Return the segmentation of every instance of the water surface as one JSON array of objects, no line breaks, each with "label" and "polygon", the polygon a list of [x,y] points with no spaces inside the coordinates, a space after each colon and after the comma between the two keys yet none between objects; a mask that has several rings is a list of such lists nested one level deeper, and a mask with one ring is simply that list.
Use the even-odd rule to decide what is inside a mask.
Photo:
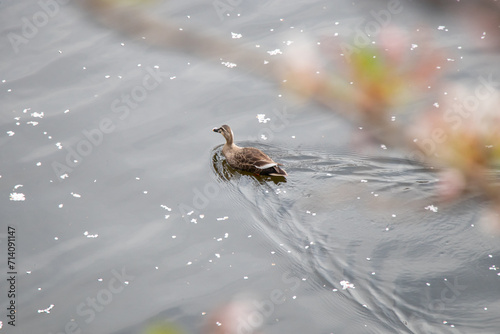
[{"label": "water surface", "polygon": [[[0,92],[3,108],[0,118],[2,212],[1,267],[6,268],[7,225],[16,227],[17,297],[16,327],[9,326],[4,310],[0,315],[4,333],[139,333],[156,320],[170,320],[191,333],[199,333],[218,307],[238,298],[249,299],[258,310],[261,333],[498,333],[500,305],[499,239],[482,232],[477,222],[483,205],[477,197],[442,206],[435,197],[437,177],[433,170],[411,163],[402,152],[385,149],[327,110],[286,96],[280,88],[253,75],[251,71],[227,67],[179,51],[154,48],[100,25],[79,7],[67,3],[16,52],[7,38],[2,39]],[[284,47],[290,31],[304,30],[313,39],[337,32],[348,35],[360,21],[372,20],[369,9],[382,10],[388,6],[383,1],[370,4],[340,1],[242,2],[221,20],[210,0],[187,3],[176,1],[157,3],[156,13],[194,27],[211,27],[230,40],[231,32],[243,34],[240,42],[268,50]],[[286,180],[240,173],[227,167],[221,154],[222,137],[210,129],[230,123],[240,144],[258,147],[280,162],[291,176]],[[459,64],[458,81],[493,71],[476,44],[463,39],[463,31],[450,29],[447,34],[437,31],[438,41],[453,50],[461,44],[468,59]],[[40,5],[26,1],[8,1],[1,4],[4,37],[11,32],[22,34],[23,22],[42,10]],[[392,17],[397,24],[453,27],[453,20],[439,13],[431,14],[404,1],[402,13]],[[7,308],[6,286],[3,278],[1,308]],[[272,301],[275,289],[282,292],[279,304]],[[265,114],[268,121],[260,123],[257,114]],[[273,305],[270,310],[258,305]]]}]

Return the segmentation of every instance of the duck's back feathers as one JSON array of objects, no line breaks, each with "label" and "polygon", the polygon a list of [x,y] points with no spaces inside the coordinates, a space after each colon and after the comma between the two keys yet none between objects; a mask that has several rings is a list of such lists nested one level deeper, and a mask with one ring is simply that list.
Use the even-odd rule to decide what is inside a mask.
[{"label": "duck's back feathers", "polygon": [[223,152],[229,164],[234,168],[252,172],[256,174],[263,175],[286,176],[286,172],[278,166],[278,163],[274,162],[271,158],[257,148],[250,147],[238,148],[240,147]]}]

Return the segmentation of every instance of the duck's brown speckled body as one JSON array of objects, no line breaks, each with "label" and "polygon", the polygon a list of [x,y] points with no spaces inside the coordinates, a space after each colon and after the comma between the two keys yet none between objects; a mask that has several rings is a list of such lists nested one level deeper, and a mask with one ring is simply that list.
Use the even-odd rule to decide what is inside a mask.
[{"label": "duck's brown speckled body", "polygon": [[249,147],[240,147],[234,144],[234,136],[231,128],[227,125],[223,125],[219,128],[214,128],[213,131],[220,133],[225,137],[226,142],[222,150],[222,152],[230,166],[236,169],[252,172],[259,175],[264,175],[281,176],[286,177],[287,173],[275,162],[267,155],[257,148]]}]

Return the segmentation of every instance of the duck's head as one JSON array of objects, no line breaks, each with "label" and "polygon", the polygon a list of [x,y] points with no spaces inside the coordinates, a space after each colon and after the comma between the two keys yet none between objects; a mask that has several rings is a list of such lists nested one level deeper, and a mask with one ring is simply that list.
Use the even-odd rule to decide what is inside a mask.
[{"label": "duck's head", "polygon": [[213,128],[213,132],[221,133],[225,138],[227,143],[232,145],[234,136],[232,131],[230,127],[227,125],[223,125],[219,128]]}]

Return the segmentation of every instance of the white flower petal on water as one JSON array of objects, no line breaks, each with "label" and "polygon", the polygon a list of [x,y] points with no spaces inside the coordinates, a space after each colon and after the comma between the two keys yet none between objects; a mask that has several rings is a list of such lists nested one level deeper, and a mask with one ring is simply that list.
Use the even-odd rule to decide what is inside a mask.
[{"label": "white flower petal on water", "polygon": [[424,208],[427,210],[429,210],[433,212],[438,212],[438,207],[437,207],[433,205],[430,205]]},{"label": "white flower petal on water", "polygon": [[14,193],[10,193],[10,200],[13,201],[25,201],[25,195],[23,193],[19,193],[13,192]]},{"label": "white flower petal on water", "polygon": [[345,290],[349,288],[355,289],[354,284],[349,282],[350,281],[345,280],[341,280],[343,281],[340,281],[340,283],[342,286],[343,290]]}]

